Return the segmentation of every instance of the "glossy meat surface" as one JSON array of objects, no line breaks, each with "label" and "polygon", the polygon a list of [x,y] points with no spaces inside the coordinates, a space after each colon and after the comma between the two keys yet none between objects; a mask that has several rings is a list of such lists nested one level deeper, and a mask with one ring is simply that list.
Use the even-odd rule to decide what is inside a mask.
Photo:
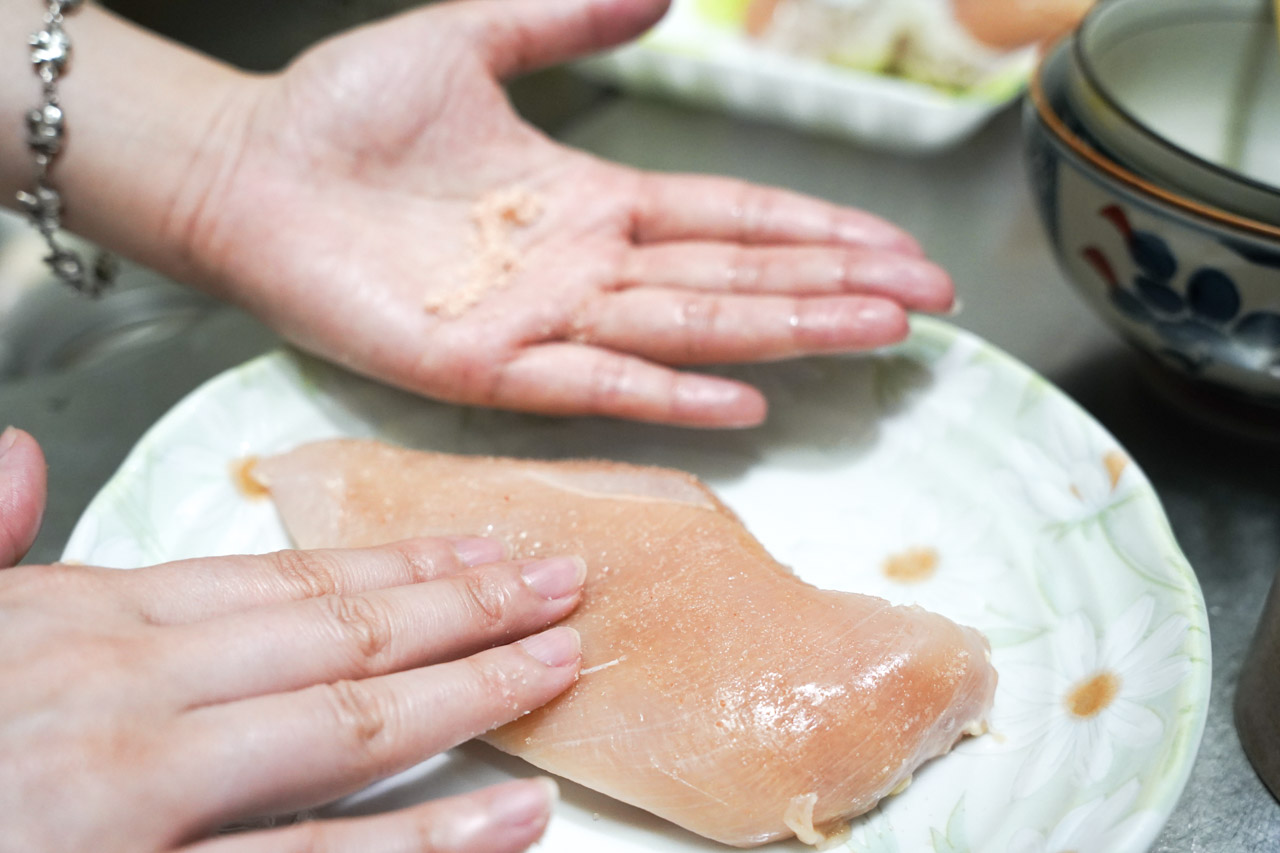
[{"label": "glossy meat surface", "polygon": [[256,475],[267,484],[299,547],[365,546],[421,535],[489,535],[506,540],[520,557],[575,553],[587,559],[589,574],[583,604],[568,620],[583,636],[583,675],[574,687],[547,706],[489,735],[489,742],[544,769],[655,813],[703,836],[741,847],[795,835],[812,844],[905,783],[920,763],[948,751],[963,734],[982,730],[997,681],[983,636],[919,608],[895,607],[876,597],[815,589],[771,558],[728,509],[694,478],[681,472],[606,462],[547,462],[423,453],[363,440],[318,442],[257,464]]}]

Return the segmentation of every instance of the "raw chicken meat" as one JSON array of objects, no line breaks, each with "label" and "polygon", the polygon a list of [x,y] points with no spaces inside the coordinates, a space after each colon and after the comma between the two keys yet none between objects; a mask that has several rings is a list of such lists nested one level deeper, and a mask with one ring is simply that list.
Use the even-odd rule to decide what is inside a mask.
[{"label": "raw chicken meat", "polygon": [[586,559],[590,572],[582,605],[566,622],[581,631],[584,650],[583,674],[575,686],[548,705],[488,735],[490,743],[547,770],[654,813],[701,835],[735,846],[752,846],[793,835],[814,844],[907,783],[918,765],[949,750],[963,735],[981,733],[997,681],[983,636],[917,607],[896,607],[879,598],[815,589],[771,558],[731,512],[693,476],[672,470],[593,461],[545,462],[415,452],[370,441],[340,440],[311,444],[259,463],[254,474],[268,486],[296,543],[302,547],[359,547],[422,535],[489,535],[508,541],[519,558],[575,552]]}]

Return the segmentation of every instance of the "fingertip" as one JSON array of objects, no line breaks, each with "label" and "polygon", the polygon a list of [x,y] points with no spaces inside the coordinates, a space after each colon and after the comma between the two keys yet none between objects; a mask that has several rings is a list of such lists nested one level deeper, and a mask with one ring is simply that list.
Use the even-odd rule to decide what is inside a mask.
[{"label": "fingertip", "polygon": [[540,838],[549,822],[555,805],[559,800],[559,787],[554,781],[546,777],[537,778],[515,782],[495,788],[487,810],[488,816],[500,834],[505,835],[513,833],[531,836],[531,841]]},{"label": "fingertip", "polygon": [[873,248],[912,258],[923,258],[925,254],[924,249],[915,237],[900,227],[872,215],[859,212],[842,220],[837,226],[835,234],[836,242],[853,247]]},{"label": "fingertip", "polygon": [[949,273],[939,265],[926,261],[922,266],[920,274],[921,279],[917,288],[919,295],[916,305],[907,306],[921,311],[944,314],[953,313],[958,303],[956,297],[954,281]]},{"label": "fingertip", "polygon": [[673,391],[672,420],[677,424],[696,427],[737,429],[758,426],[766,419],[768,406],[767,400],[759,390],[744,383],[712,376],[680,374]]},{"label": "fingertip", "polygon": [[926,254],[922,245],[912,235],[907,232],[895,228],[886,238],[885,248],[889,250],[908,257],[919,258],[924,258]]},{"label": "fingertip", "polygon": [[29,433],[15,426],[9,426],[0,435],[0,463],[7,466],[28,465],[33,460],[43,465],[44,461],[43,453],[38,443]]},{"label": "fingertip", "polygon": [[872,298],[856,309],[857,319],[863,330],[860,338],[866,347],[886,346],[897,343],[905,339],[910,334],[910,324],[907,312],[899,303],[885,299]]},{"label": "fingertip", "polygon": [[41,525],[44,512],[47,489],[47,475],[45,458],[39,445],[31,435],[15,427],[8,427],[0,436],[0,568],[16,564],[32,545]]},{"label": "fingertip", "polygon": [[472,8],[479,22],[482,42],[487,45],[490,66],[500,78],[571,60],[618,45],[636,38],[659,21],[667,11],[670,0],[563,0],[559,3],[548,3],[543,0],[504,0],[498,3],[462,4]]},{"label": "fingertip", "polygon": [[576,598],[580,595],[588,573],[586,562],[582,558],[575,556],[560,556],[531,561],[521,568],[522,581],[533,591],[548,601]]},{"label": "fingertip", "polygon": [[546,795],[549,809],[553,809],[560,799],[560,790],[557,782],[553,779],[549,777],[537,777],[534,781],[542,785]]},{"label": "fingertip", "polygon": [[9,425],[0,435],[0,459],[14,446],[22,432],[15,427]]},{"label": "fingertip", "polygon": [[524,651],[536,660],[548,667],[557,668],[578,664],[581,659],[581,637],[575,629],[567,626],[558,626],[526,638],[518,642]]},{"label": "fingertip", "polygon": [[[428,849],[444,851],[507,851],[524,850],[542,838],[551,819],[553,808],[559,797],[558,785],[543,776],[491,786],[461,797],[427,804],[421,812],[431,818],[429,834],[432,842]],[[369,849],[350,846],[341,849]],[[378,849],[392,849],[382,844]]]},{"label": "fingertip", "polygon": [[797,315],[794,330],[795,355],[831,354],[864,351],[898,343],[909,334],[910,328],[906,309],[896,300],[880,297],[858,296],[857,297],[828,299],[809,304],[805,311]]},{"label": "fingertip", "polygon": [[939,265],[924,258],[907,258],[880,250],[869,252],[860,250],[852,254],[853,259],[841,268],[846,293],[893,300],[907,310],[943,313],[949,310],[954,300],[955,288],[950,274]]}]

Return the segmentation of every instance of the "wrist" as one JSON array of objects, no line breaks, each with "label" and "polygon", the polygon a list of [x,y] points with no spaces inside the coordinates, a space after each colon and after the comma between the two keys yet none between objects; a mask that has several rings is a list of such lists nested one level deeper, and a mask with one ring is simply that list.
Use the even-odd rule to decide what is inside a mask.
[{"label": "wrist", "polygon": [[[65,120],[65,139],[49,175],[64,197],[63,224],[67,229],[179,280],[189,281],[199,273],[185,230],[227,162],[233,162],[243,136],[245,104],[256,81],[250,76],[140,29],[89,3],[64,22],[75,51],[58,82],[58,93]],[[31,66],[27,38],[42,24],[40,2],[5,0],[0,28],[0,78],[7,81],[0,89],[0,179],[4,205],[14,206],[15,192],[32,186],[36,162],[25,144],[23,116],[40,101],[40,83]]]}]

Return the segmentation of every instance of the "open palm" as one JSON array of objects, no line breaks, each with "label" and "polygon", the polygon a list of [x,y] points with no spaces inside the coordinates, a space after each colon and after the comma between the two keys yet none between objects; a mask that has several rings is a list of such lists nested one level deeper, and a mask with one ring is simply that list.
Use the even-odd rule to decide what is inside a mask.
[{"label": "open palm", "polygon": [[867,214],[785,192],[721,178],[652,174],[608,163],[557,144],[521,120],[509,106],[499,80],[631,38],[655,21],[667,5],[662,0],[454,0],[366,27],[319,46],[279,75],[250,81],[243,137],[188,227],[192,251],[219,288],[260,315],[297,344],[366,374],[439,399],[553,414],[598,414],[696,426],[749,426],[765,417],[761,394],[735,381],[673,369],[678,365],[770,359],[881,346],[906,334],[906,310],[945,310],[952,302],[951,282],[902,231]]}]

